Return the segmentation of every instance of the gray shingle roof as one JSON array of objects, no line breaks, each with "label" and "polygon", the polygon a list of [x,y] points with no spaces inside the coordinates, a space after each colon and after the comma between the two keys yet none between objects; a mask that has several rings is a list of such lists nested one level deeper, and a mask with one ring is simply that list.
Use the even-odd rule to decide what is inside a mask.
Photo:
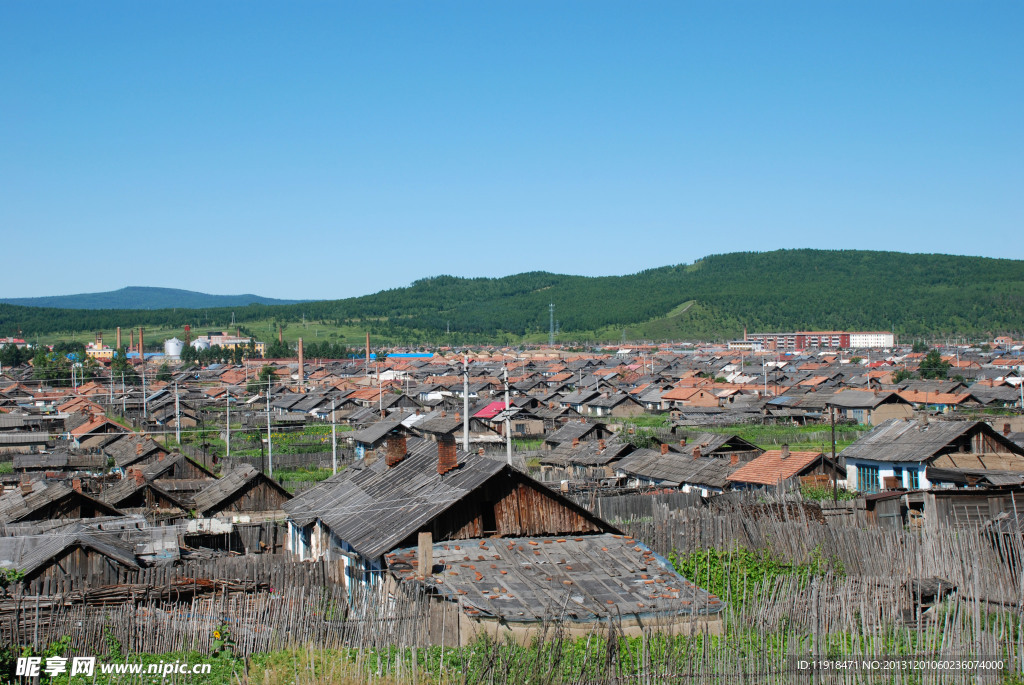
[{"label": "gray shingle roof", "polygon": [[839,456],[843,459],[861,459],[888,462],[909,462],[920,463],[936,455],[956,439],[975,428],[979,423],[964,421],[932,421],[926,424],[912,419],[892,419],[881,424],[841,452]]},{"label": "gray shingle roof", "polygon": [[503,462],[483,456],[457,451],[459,467],[443,476],[437,473],[437,444],[409,437],[407,441],[407,455],[400,463],[389,469],[382,458],[368,466],[357,464],[286,503],[283,508],[297,524],[304,526],[319,518],[338,536],[366,558],[373,559],[393,548],[405,538],[492,477],[507,467]]},{"label": "gray shingle roof", "polygon": [[[247,464],[236,468],[200,491],[194,496],[193,501],[196,510],[203,513],[214,512],[218,506],[252,481],[263,477],[262,473],[251,465]],[[283,488],[270,479],[265,479],[268,484],[283,492]]]},{"label": "gray shingle roof", "polygon": [[[721,601],[674,571],[669,563],[632,538],[607,533],[595,535],[455,541],[434,544],[433,549],[434,569],[443,571],[426,581],[416,581],[412,562],[418,557],[416,548],[397,550],[387,557],[389,568],[399,579],[426,584],[427,589],[458,603],[472,615],[495,617],[511,622],[533,622],[547,620],[591,621],[611,618],[679,614],[716,614],[725,607]],[[472,554],[473,562],[464,561],[467,554]]]},{"label": "gray shingle roof", "polygon": [[19,489],[10,492],[0,497],[0,524],[14,523],[30,515],[35,511],[68,496],[75,496],[90,501],[97,509],[105,510],[110,514],[117,515],[121,513],[103,502],[81,493],[77,493],[71,488],[60,483],[41,481],[34,481],[32,485],[32,492],[26,495]]},{"label": "gray shingle roof", "polygon": [[728,476],[739,467],[733,466],[728,459],[713,457],[701,457],[694,459],[692,455],[672,452],[663,455],[654,450],[642,449],[635,452],[621,460],[616,466],[616,470],[627,474],[676,485],[689,484],[723,489],[728,483]]}]

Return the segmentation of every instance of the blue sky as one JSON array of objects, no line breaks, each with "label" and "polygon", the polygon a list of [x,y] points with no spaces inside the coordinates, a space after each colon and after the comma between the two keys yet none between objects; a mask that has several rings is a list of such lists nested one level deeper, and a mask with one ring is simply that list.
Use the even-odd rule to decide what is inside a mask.
[{"label": "blue sky", "polygon": [[723,252],[799,247],[886,249],[1024,258],[1024,40],[1024,3],[1015,2],[600,2],[82,2],[0,2],[0,218],[5,256],[0,285],[5,297],[94,292],[135,284],[294,298],[337,298],[401,286],[428,275],[500,275],[535,270],[596,275],[628,273]]}]

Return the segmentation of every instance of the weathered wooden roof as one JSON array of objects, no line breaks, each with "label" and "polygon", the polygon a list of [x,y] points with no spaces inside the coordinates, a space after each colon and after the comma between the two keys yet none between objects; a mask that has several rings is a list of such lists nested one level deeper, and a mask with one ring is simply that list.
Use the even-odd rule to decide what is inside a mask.
[{"label": "weathered wooden roof", "polygon": [[1006,451],[1024,454],[1024,450],[994,431],[986,423],[965,421],[932,421],[924,423],[911,419],[892,419],[881,424],[841,452],[840,457],[847,460],[854,459],[888,462],[903,462],[920,463],[932,458],[949,446],[956,439],[975,430],[985,431],[999,441],[1006,443]]},{"label": "weathered wooden roof", "polygon": [[47,432],[4,431],[6,432],[0,432],[0,445],[11,445],[15,446],[28,445],[45,445],[49,439]]},{"label": "weathered wooden roof", "polygon": [[597,429],[600,432],[605,432],[604,424],[598,423],[591,423],[579,421],[569,421],[563,426],[545,438],[545,442],[557,444],[567,442],[584,437]]},{"label": "weathered wooden roof", "polygon": [[634,539],[606,533],[586,536],[483,539],[438,543],[433,546],[434,575],[423,581],[416,581],[417,548],[400,549],[386,556],[389,569],[398,579],[418,583],[452,601],[458,601],[469,616],[498,618],[511,622],[535,622],[556,619],[592,621],[610,618],[675,614],[716,614],[724,609],[723,602],[676,573],[668,562]]},{"label": "weathered wooden roof", "polygon": [[115,459],[115,464],[122,467],[143,459],[147,459],[155,452],[168,453],[167,449],[148,436],[138,435],[127,435],[103,448],[104,452]]},{"label": "weathered wooden roof", "polygon": [[78,546],[95,551],[127,567],[135,569],[139,568],[131,544],[125,542],[116,536],[97,531],[79,530],[64,532],[56,532],[43,535],[0,537],[0,568],[14,568],[30,575],[45,566],[53,559],[62,555],[70,548]]},{"label": "weathered wooden roof", "polygon": [[35,454],[19,454],[14,456],[13,465],[14,470],[30,469],[51,470],[78,469],[105,469],[107,462],[106,456],[99,454],[71,454],[65,450]]},{"label": "weathered wooden roof", "polygon": [[575,448],[571,443],[562,443],[550,451],[542,455],[540,463],[561,466],[575,465],[584,466],[603,466],[624,457],[635,449],[633,445],[622,442],[618,436],[612,436],[604,442],[603,449],[601,441],[588,441],[579,443]]},{"label": "weathered wooden roof", "polygon": [[179,497],[166,491],[150,479],[144,479],[141,484],[130,474],[116,483],[106,488],[100,493],[99,498],[112,506],[116,507],[140,490],[149,487],[165,498],[173,502],[181,509],[186,509],[185,503],[180,501]]},{"label": "weathered wooden roof", "polygon": [[616,471],[630,475],[674,485],[686,484],[722,488],[726,485],[729,474],[736,469],[728,459],[719,457],[703,457],[693,458],[692,454],[670,452],[662,455],[659,451],[648,449],[641,449],[627,456],[615,465]]},{"label": "weathered wooden roof", "polygon": [[853,390],[845,390],[834,394],[828,403],[838,408],[849,409],[873,409],[885,403],[892,402],[903,404],[910,404],[894,392],[882,392],[878,393]]},{"label": "weathered wooden roof", "polygon": [[193,503],[197,511],[204,513],[215,511],[219,505],[234,495],[240,490],[255,480],[263,480],[267,485],[276,489],[290,499],[291,495],[277,483],[263,475],[263,473],[251,465],[247,464],[236,468],[195,494]]},{"label": "weathered wooden roof", "polygon": [[405,416],[404,414],[396,414],[360,430],[352,432],[347,436],[351,441],[367,444],[374,444],[385,437],[390,431],[398,427]]},{"label": "weathered wooden roof", "polygon": [[685,435],[687,442],[686,446],[678,446],[678,449],[692,453],[693,447],[699,447],[702,455],[707,456],[717,452],[726,453],[736,451],[753,451],[764,452],[758,446],[734,434],[705,432],[689,433]]},{"label": "weathered wooden roof", "polygon": [[408,437],[406,458],[389,469],[382,458],[369,465],[358,463],[289,501],[283,508],[298,525],[304,526],[319,518],[338,536],[366,558],[374,559],[394,547],[407,537],[492,477],[508,467],[501,461],[457,450],[459,467],[442,476],[437,473],[438,444]]},{"label": "weathered wooden roof", "polygon": [[33,512],[65,497],[74,497],[81,498],[90,502],[99,510],[103,510],[112,515],[121,515],[119,511],[102,502],[60,483],[41,481],[34,481],[32,485],[32,491],[25,495],[20,488],[0,497],[0,524],[14,523],[28,516]]}]

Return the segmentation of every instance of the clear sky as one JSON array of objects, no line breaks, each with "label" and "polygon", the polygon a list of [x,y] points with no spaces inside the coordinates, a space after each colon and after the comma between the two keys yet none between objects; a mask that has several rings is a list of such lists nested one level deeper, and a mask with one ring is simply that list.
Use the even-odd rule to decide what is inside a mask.
[{"label": "clear sky", "polygon": [[502,275],[533,270],[605,276],[690,261],[711,253],[796,247],[887,249],[1024,258],[1024,2],[709,1],[321,2],[182,1],[72,2],[6,0],[0,4],[0,293],[14,297],[101,291],[132,285],[178,287],[214,293],[321,299],[369,293],[431,275]]}]

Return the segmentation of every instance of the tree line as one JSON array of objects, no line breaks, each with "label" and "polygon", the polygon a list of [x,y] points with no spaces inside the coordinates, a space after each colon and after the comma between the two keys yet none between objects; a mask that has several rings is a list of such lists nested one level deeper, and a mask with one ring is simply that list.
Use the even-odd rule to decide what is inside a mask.
[{"label": "tree line", "polygon": [[681,318],[672,329],[674,335],[734,337],[747,330],[831,329],[892,330],[902,336],[986,335],[1024,331],[1024,261],[946,255],[864,251],[782,250],[772,252],[711,255],[692,264],[661,267],[626,276],[589,277],[532,272],[499,278],[436,277],[417,280],[409,286],[349,299],[275,306],[259,305],[198,310],[54,310],[0,305],[0,330],[22,330],[29,335],[135,326],[181,326],[203,320],[225,321],[233,314],[238,322],[307,320],[362,327],[389,341],[501,342],[548,331],[550,302],[562,333],[616,330],[665,317],[674,307],[692,300],[699,304],[700,318]]}]

